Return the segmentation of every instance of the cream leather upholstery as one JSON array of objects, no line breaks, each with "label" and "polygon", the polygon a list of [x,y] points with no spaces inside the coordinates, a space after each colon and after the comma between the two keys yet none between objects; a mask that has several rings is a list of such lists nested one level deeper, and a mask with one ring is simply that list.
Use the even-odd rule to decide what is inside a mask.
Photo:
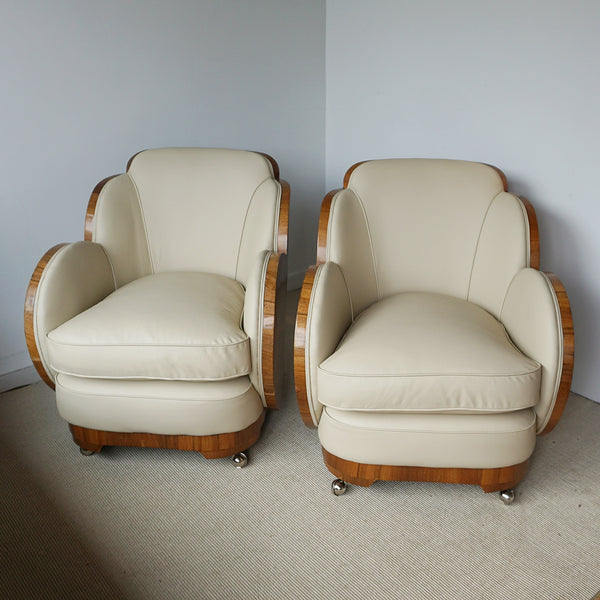
[{"label": "cream leather upholstery", "polygon": [[522,354],[511,342],[501,324],[483,309],[474,304],[451,296],[421,292],[407,292],[385,298],[366,309],[357,317],[333,353],[318,365],[318,390],[321,404],[341,409],[386,412],[436,412],[489,413],[508,412],[535,406],[539,400],[540,378],[540,365]]},{"label": "cream leather upholstery", "polygon": [[247,377],[241,377],[223,382],[196,382],[178,381],[94,379],[58,374],[56,392],[58,409],[62,417],[69,422],[88,428],[120,432],[133,432],[142,431],[158,434],[199,436],[223,433],[224,422],[233,431],[240,431],[254,423],[264,410],[260,398]]},{"label": "cream leather upholstery", "polygon": [[459,465],[463,468],[499,468],[508,465],[518,464],[528,459],[535,447],[535,413],[530,409],[491,415],[453,415],[413,413],[399,414],[339,410],[327,407],[323,412],[318,431],[321,444],[333,454],[358,463],[413,465],[435,468],[452,468]]},{"label": "cream leather upholstery", "polygon": [[[565,363],[563,314],[570,316],[566,294],[559,294],[548,277],[531,267],[538,226],[530,206],[505,190],[505,177],[492,166],[462,161],[418,159],[391,159],[361,162],[346,173],[344,188],[325,196],[319,226],[318,265],[309,270],[301,295],[296,328],[296,384],[301,413],[307,424],[317,426],[327,465],[337,476],[364,485],[377,478],[390,479],[408,477],[442,481],[471,482],[472,468],[486,471],[478,482],[486,491],[525,474],[519,470],[534,450],[535,435],[558,421],[557,397],[570,380],[570,372],[563,372]],[[419,468],[445,470],[443,474],[418,472]]]},{"label": "cream leather upholstery", "polygon": [[180,271],[159,273],[140,278],[125,285],[97,304],[46,334],[50,365],[57,372],[83,377],[93,377],[109,379],[145,379],[211,381],[236,378],[248,374],[251,368],[249,339],[241,327],[241,319],[244,300],[244,289],[240,283],[219,275]]},{"label": "cream leather upholstery", "polygon": [[[219,455],[219,444],[229,448],[249,441],[248,427],[257,438],[265,407],[275,390],[265,390],[263,352],[272,355],[281,349],[263,348],[265,321],[273,328],[274,313],[266,314],[267,297],[277,296],[276,281],[285,281],[285,274],[270,271],[284,268],[287,236],[288,185],[279,181],[277,164],[264,154],[238,150],[197,148],[169,148],[143,151],[132,158],[126,172],[101,182],[91,196],[86,223],[86,240],[51,251],[39,264],[31,284],[26,307],[26,329],[31,328],[30,353],[42,376],[56,385],[58,410],[69,423],[118,444],[118,434],[151,434],[157,436],[227,436],[227,442],[197,441],[196,446],[208,445],[209,456]],[[160,445],[159,437],[150,443]]]}]

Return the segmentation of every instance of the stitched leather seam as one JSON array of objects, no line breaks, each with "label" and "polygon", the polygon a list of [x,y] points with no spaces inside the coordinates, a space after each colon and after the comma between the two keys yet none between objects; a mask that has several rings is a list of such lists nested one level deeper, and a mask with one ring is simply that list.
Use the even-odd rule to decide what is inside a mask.
[{"label": "stitched leather seam", "polygon": [[[194,402],[206,404],[210,404],[224,401],[235,400],[242,397],[252,388],[252,384],[248,382],[248,385],[244,391],[233,397],[219,397],[212,399],[204,399],[200,400],[196,398],[169,398],[169,402]],[[98,392],[75,389],[63,384],[60,375],[57,378],[57,383],[64,389],[72,393],[80,394],[84,394],[88,396],[105,397],[113,394],[107,393],[98,393]],[[123,394],[119,392],[118,395],[119,398],[132,398],[160,400],[165,400],[164,396],[157,396],[145,394]],[[85,377],[85,379],[95,379],[97,378]],[[198,380],[200,382],[207,380]],[[148,380],[152,381],[156,380]]]},{"label": "stitched leather seam", "polygon": [[151,273],[154,274],[155,272],[155,267],[154,258],[151,249],[150,241],[149,232],[146,221],[145,213],[142,205],[141,198],[138,187],[134,179],[129,173],[125,173],[129,178],[134,188],[139,209],[143,228],[145,236],[146,246],[150,263]]},{"label": "stitched leather seam", "polygon": [[117,288],[117,283],[116,276],[113,265],[108,254],[103,246],[99,244],[106,258],[111,270],[113,281],[113,290],[114,292]]},{"label": "stitched leather seam", "polygon": [[216,349],[227,348],[238,346],[245,344],[250,341],[248,337],[240,341],[236,342],[216,344],[172,344],[145,342],[135,343],[114,343],[92,344],[85,344],[65,342],[61,342],[51,338],[47,333],[45,338],[51,343],[57,346],[65,347],[99,349],[108,348],[170,348],[191,349],[212,348]]},{"label": "stitched leather seam", "polygon": [[406,378],[431,378],[435,377],[458,378],[482,377],[489,378],[506,378],[521,377],[536,374],[541,370],[539,365],[535,370],[506,374],[482,373],[469,373],[449,374],[437,373],[383,374],[368,374],[346,373],[338,371],[331,371],[319,366],[318,370],[333,377],[366,378],[395,378],[399,379]]},{"label": "stitched leather seam", "polygon": [[526,267],[531,267],[531,235],[529,219],[526,208],[522,201],[518,196],[514,196],[518,201],[523,215],[524,221],[528,225],[525,229],[525,233],[526,263]]},{"label": "stitched leather seam", "polygon": [[257,377],[260,388],[258,391],[264,406],[266,407],[266,402],[264,390],[264,386],[262,368],[262,325],[264,317],[264,297],[267,271],[270,258],[273,254],[272,252],[267,252],[264,258],[260,277],[259,294],[259,309],[257,337],[257,355],[256,359],[257,367]]},{"label": "stitched leather seam", "polygon": [[308,404],[313,423],[318,425],[319,421],[316,415],[313,404],[312,382],[311,369],[311,360],[310,356],[312,320],[314,309],[314,301],[319,280],[320,280],[323,265],[318,265],[314,276],[312,292],[310,298],[308,307],[305,334],[305,367],[306,389]]},{"label": "stitched leather seam", "polygon": [[327,411],[328,416],[334,423],[337,427],[352,431],[363,430],[380,431],[394,433],[394,432],[415,433],[427,433],[445,435],[463,435],[467,434],[474,435],[484,435],[488,436],[494,434],[506,435],[523,431],[527,431],[533,427],[535,422],[533,417],[530,424],[517,429],[513,428],[503,431],[474,431],[464,430],[452,431],[418,428],[413,429],[409,428],[381,428],[369,426],[365,427],[361,426],[355,426],[343,422],[337,419]]},{"label": "stitched leather seam", "polygon": [[113,375],[84,375],[63,370],[59,373],[67,376],[93,380],[100,379],[105,379],[123,381],[139,380],[148,381],[162,381],[211,382],[226,381],[248,375],[248,370],[237,371],[219,378],[183,377],[165,377],[157,378],[139,374],[115,376]]},{"label": "stitched leather seam", "polygon": [[234,277],[237,281],[238,277],[238,271],[240,255],[243,242],[246,232],[246,224],[249,213],[253,202],[257,192],[261,186],[267,182],[272,180],[272,178],[267,177],[259,183],[251,194],[248,202],[240,234],[237,255],[236,260],[235,273]]},{"label": "stitched leather seam", "polygon": [[375,278],[376,286],[377,299],[381,301],[381,294],[378,268],[374,249],[374,245],[369,222],[364,204],[361,198],[357,192],[353,190],[351,190],[357,199],[360,207],[363,214],[367,231],[370,247],[373,266],[373,270]]},{"label": "stitched leather seam", "polygon": [[474,250],[473,258],[471,268],[467,289],[466,300],[470,301],[471,286],[473,274],[483,231],[485,225],[492,206],[494,202],[503,192],[500,192],[491,200],[487,208],[483,218],[481,224]]},{"label": "stitched leather seam", "polygon": [[[557,329],[559,341],[559,350],[556,365],[556,376],[554,386],[554,390],[551,402],[549,404],[544,422],[538,429],[538,432],[543,431],[551,416],[555,405],[562,377],[562,371],[564,346],[563,331],[562,326],[558,326]],[[540,272],[544,279],[551,295],[555,309],[555,314],[557,323],[561,323],[560,307],[553,287],[549,279],[545,273]]]}]

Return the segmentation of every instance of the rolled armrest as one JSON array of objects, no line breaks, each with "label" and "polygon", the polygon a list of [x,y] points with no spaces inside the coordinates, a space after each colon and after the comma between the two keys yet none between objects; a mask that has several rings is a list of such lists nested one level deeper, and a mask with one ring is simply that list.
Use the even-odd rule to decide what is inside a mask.
[{"label": "rolled armrest", "polygon": [[508,288],[501,313],[501,320],[511,338],[521,351],[541,364],[542,370],[540,399],[535,408],[537,415],[537,434],[549,432],[556,424],[562,414],[569,393],[573,370],[574,346],[573,323],[568,298],[564,288],[556,275],[526,268],[517,273]]},{"label": "rolled armrest", "polygon": [[331,355],[353,320],[351,301],[345,279],[339,266],[335,263],[328,262],[320,265],[310,267],[306,273],[298,305],[294,341],[294,373],[297,399],[301,415],[305,424],[310,427],[317,427],[323,407],[318,400],[316,375],[319,364],[326,358]]},{"label": "rolled armrest", "polygon": [[26,294],[24,318],[26,342],[31,359],[41,377],[50,387],[54,388],[55,373],[50,367],[47,360],[46,339],[47,333],[100,301],[115,290],[113,270],[105,252],[101,245],[90,242],[77,242],[70,244],[60,244],[50,249],[39,262],[33,274]]},{"label": "rolled armrest", "polygon": [[251,381],[261,397],[264,406],[277,409],[277,400],[283,391],[283,359],[285,323],[285,305],[287,270],[287,255],[265,251],[260,254],[250,275],[246,289],[243,323],[244,329],[250,340],[252,370],[250,374]]}]

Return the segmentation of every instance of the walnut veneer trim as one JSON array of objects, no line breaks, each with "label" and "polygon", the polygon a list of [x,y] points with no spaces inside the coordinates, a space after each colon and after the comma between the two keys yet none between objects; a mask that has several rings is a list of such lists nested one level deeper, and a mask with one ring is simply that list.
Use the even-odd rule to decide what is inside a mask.
[{"label": "walnut veneer trim", "polygon": [[537,217],[533,206],[526,198],[519,198],[525,207],[529,225],[530,249],[530,267],[539,270],[540,266],[540,241]]},{"label": "walnut veneer trim", "polygon": [[308,397],[306,379],[306,333],[308,310],[314,282],[317,266],[310,266],[306,273],[301,291],[297,310],[294,337],[293,363],[296,395],[299,409],[302,418],[305,425],[312,428],[317,427],[311,414]]},{"label": "walnut veneer trim", "polygon": [[289,211],[290,199],[290,187],[287,181],[281,179],[280,183],[281,187],[281,195],[279,213],[277,247],[277,252],[281,254],[287,254],[288,248]]},{"label": "walnut veneer trim", "polygon": [[287,272],[287,254],[271,255],[267,267],[263,305],[262,345],[262,374],[265,399],[268,408],[278,409],[277,398],[282,398],[283,390],[283,364],[285,325],[285,307]]},{"label": "walnut veneer trim", "polygon": [[69,424],[70,429],[74,440],[82,449],[96,452],[101,450],[103,446],[123,446],[176,449],[180,450],[197,451],[209,459],[226,457],[248,449],[259,439],[261,427],[265,418],[265,411],[263,410],[259,418],[246,429],[236,432],[202,436],[180,435],[169,435],[146,433],[131,433],[96,430]]},{"label": "walnut veneer trim", "polygon": [[327,248],[327,240],[328,226],[331,208],[332,199],[341,190],[337,189],[329,192],[323,199],[321,207],[318,227],[317,250],[317,264],[323,264],[326,262]]},{"label": "walnut veneer trim", "polygon": [[86,211],[84,233],[84,241],[92,241],[93,237],[93,225],[98,198],[104,186],[112,179],[119,175],[113,175],[104,179],[97,184],[93,190],[89,199]]},{"label": "walnut veneer trim", "polygon": [[29,354],[35,368],[42,379],[50,388],[55,389],[54,382],[44,367],[35,338],[34,315],[34,310],[39,283],[43,272],[50,260],[60,249],[69,244],[65,243],[61,243],[54,246],[45,253],[38,263],[31,277],[26,294],[24,312],[24,326],[26,343]]},{"label": "walnut veneer trim", "polygon": [[515,465],[498,468],[482,469],[460,468],[439,468],[404,466],[376,465],[349,461],[338,457],[322,449],[325,464],[332,474],[349,483],[361,486],[368,487],[376,480],[391,481],[415,481],[479,485],[486,492],[499,491],[515,487],[522,480],[526,473],[528,465],[528,461]]},{"label": "walnut veneer trim", "polygon": [[563,344],[563,357],[561,378],[557,395],[553,409],[549,419],[546,425],[540,434],[545,434],[551,431],[556,425],[560,419],[564,410],[570,392],[574,363],[574,328],[571,310],[569,300],[566,291],[559,278],[553,273],[549,272],[545,272],[553,287],[558,300],[562,326]]}]

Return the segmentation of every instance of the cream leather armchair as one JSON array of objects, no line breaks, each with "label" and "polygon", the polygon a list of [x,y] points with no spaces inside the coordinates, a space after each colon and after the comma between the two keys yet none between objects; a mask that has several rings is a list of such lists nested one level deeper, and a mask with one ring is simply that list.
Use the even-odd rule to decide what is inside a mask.
[{"label": "cream leather armchair", "polygon": [[225,149],[167,148],[142,151],[130,159],[126,172],[101,181],[90,196],[85,223],[85,241],[55,246],[40,261],[30,282],[25,305],[25,333],[31,358],[43,380],[55,389],[59,414],[69,423],[74,440],[86,455],[96,452],[106,445],[161,447],[200,451],[207,459],[234,455],[236,466],[246,465],[246,451],[259,437],[267,408],[275,408],[281,381],[279,336],[283,328],[289,199],[289,185],[279,180],[277,163],[261,153]]},{"label": "cream leather armchair", "polygon": [[497,169],[483,164],[449,160],[393,159],[368,161],[351,167],[345,176],[344,189],[332,191],[323,201],[318,234],[317,265],[308,269],[301,292],[295,330],[294,362],[296,391],[301,414],[306,425],[317,428],[326,466],[337,478],[331,487],[337,496],[346,490],[346,482],[367,487],[376,480],[411,480],[479,484],[486,492],[499,491],[506,504],[514,500],[514,486],[523,478],[538,435],[550,431],[559,420],[569,392],[573,363],[573,327],[567,294],[555,274],[539,272],[539,241],[535,212],[529,203],[507,192],[506,177]]}]

